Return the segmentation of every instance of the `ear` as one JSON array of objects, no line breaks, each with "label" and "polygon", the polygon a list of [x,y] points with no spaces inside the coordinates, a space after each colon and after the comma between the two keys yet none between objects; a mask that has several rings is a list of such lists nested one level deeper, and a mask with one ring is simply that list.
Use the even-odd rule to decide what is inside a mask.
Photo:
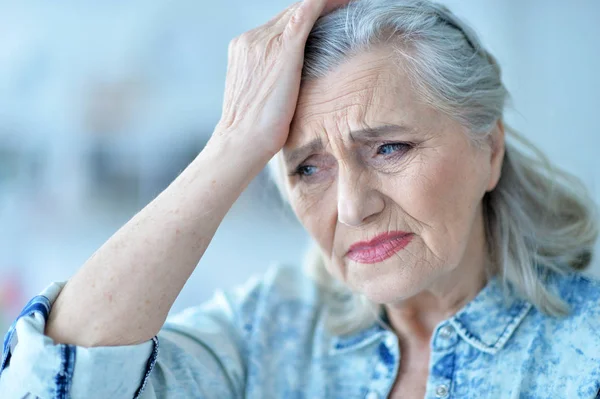
[{"label": "ear", "polygon": [[489,138],[489,142],[491,150],[490,157],[490,161],[491,171],[486,192],[492,191],[496,186],[500,178],[505,152],[505,132],[503,123],[501,119],[499,119],[496,125],[490,134]]}]

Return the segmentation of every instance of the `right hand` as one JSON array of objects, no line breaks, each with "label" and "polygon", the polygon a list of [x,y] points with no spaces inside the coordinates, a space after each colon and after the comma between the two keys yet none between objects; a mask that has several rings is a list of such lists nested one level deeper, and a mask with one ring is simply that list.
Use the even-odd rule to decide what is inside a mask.
[{"label": "right hand", "polygon": [[305,0],[292,5],[266,24],[244,33],[230,42],[228,56],[228,67],[226,79],[222,116],[217,126],[213,139],[225,137],[229,140],[240,140],[246,150],[257,151],[267,159],[271,157],[281,149],[286,141],[298,98],[305,46],[308,35],[319,16],[348,1]]}]

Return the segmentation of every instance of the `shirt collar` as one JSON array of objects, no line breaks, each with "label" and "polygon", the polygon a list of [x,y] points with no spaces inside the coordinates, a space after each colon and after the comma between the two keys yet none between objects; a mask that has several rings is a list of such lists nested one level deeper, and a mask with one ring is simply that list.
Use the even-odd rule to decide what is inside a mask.
[{"label": "shirt collar", "polygon": [[[438,329],[449,322],[456,330],[459,335],[468,343],[477,349],[486,353],[495,354],[504,346],[532,307],[531,303],[525,301],[519,298],[511,288],[505,290],[500,277],[494,276],[488,280],[486,285],[474,298],[446,322],[442,322],[434,332],[434,337]],[[331,342],[330,353],[335,354],[350,352],[361,348],[379,339],[383,336],[392,332],[376,321],[372,326],[352,334],[340,336],[334,336]]]},{"label": "shirt collar", "polygon": [[467,342],[476,348],[486,353],[495,354],[504,346],[532,307],[532,304],[519,298],[511,287],[504,288],[501,278],[497,276],[493,276],[475,298],[468,303],[449,320],[460,336]]}]

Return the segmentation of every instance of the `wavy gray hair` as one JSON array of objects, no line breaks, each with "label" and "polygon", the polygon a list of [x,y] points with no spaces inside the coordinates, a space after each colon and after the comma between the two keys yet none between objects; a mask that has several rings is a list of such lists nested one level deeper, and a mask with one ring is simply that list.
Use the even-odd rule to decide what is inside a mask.
[{"label": "wavy gray hair", "polygon": [[[405,68],[415,90],[425,102],[467,127],[472,140],[477,144],[483,143],[498,121],[502,121],[508,93],[501,80],[501,70],[494,57],[484,49],[476,34],[443,5],[424,0],[355,0],[347,6],[319,19],[308,38],[303,71],[303,81],[318,79],[355,54],[380,45],[389,46],[398,59],[398,68]],[[551,164],[541,151],[511,128],[507,127],[508,139],[500,179],[495,189],[484,196],[483,203],[485,228],[489,254],[494,267],[499,271],[505,290],[510,287],[544,313],[555,316],[566,315],[569,310],[561,298],[549,290],[545,282],[550,273],[564,273],[584,270],[590,263],[598,229],[596,209],[585,188],[577,178]],[[332,332],[340,334],[349,333],[365,327],[377,320],[381,309],[361,295],[349,293],[347,288],[333,279],[325,270],[321,252],[316,248],[308,256],[306,265],[309,271],[339,305],[329,321]],[[271,162],[271,171],[283,197],[287,196],[283,176],[281,155]]]}]

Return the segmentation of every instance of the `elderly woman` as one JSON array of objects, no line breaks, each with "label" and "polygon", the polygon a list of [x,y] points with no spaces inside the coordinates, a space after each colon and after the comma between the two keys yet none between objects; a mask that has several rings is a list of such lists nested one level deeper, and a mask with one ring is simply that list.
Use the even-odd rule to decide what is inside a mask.
[{"label": "elderly woman", "polygon": [[[165,398],[595,398],[600,388],[600,284],[580,274],[589,265],[598,227],[593,205],[577,181],[556,169],[516,134],[521,147],[505,142],[503,111],[507,95],[497,62],[482,46],[476,35],[443,6],[423,0],[360,0],[347,4],[325,4],[326,0],[307,0],[292,6],[265,25],[242,35],[231,42],[223,115],[208,145],[169,187],[103,245],[66,284],[56,283],[30,302],[6,336],[0,384],[2,398]],[[273,268],[261,279],[168,319],[168,311],[210,242],[220,222],[240,193],[273,156],[271,164],[279,188],[317,245],[305,268]]]}]

